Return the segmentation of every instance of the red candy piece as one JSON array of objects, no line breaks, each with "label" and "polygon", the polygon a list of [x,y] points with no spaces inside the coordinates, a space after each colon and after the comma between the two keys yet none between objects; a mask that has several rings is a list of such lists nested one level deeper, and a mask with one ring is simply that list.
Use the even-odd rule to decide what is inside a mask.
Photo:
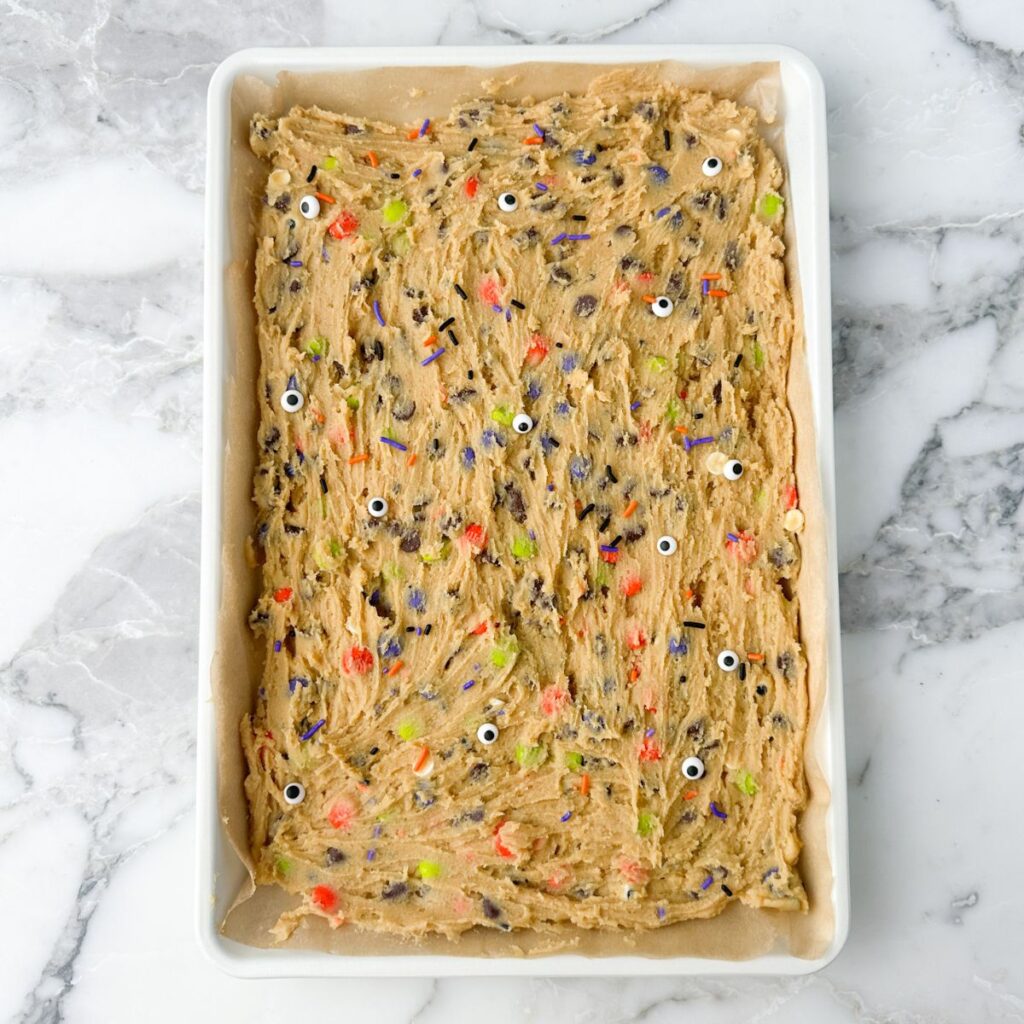
[{"label": "red candy piece", "polygon": [[328,233],[336,239],[341,240],[348,238],[359,228],[359,220],[349,211],[342,211],[338,217],[328,225]]},{"label": "red candy piece", "polygon": [[477,524],[473,523],[467,526],[464,532],[463,537],[466,543],[478,550],[482,550],[486,546],[487,540],[487,534],[483,527]]},{"label": "red candy piece", "polygon": [[790,484],[785,487],[783,494],[785,510],[789,510],[797,506],[798,502],[798,492],[794,485]]},{"label": "red candy piece", "polygon": [[292,597],[293,591],[291,587],[282,587],[274,591],[274,600],[278,603],[285,603]]},{"label": "red candy piece", "polygon": [[638,753],[638,757],[641,762],[654,762],[661,760],[662,752],[660,746],[652,737],[645,737]]},{"label": "red candy piece", "polygon": [[493,832],[494,838],[494,847],[496,852],[502,857],[506,859],[515,859],[516,855],[515,852],[507,847],[502,843],[500,833],[506,822],[503,820],[498,823]]},{"label": "red candy piece", "polygon": [[627,597],[631,597],[641,592],[643,588],[643,583],[639,576],[634,574],[624,577],[620,582],[620,589],[623,595]]},{"label": "red candy piece", "polygon": [[326,913],[332,913],[337,909],[338,901],[337,893],[330,887],[326,885],[317,885],[310,892],[311,900],[316,907]]},{"label": "red candy piece", "polygon": [[346,800],[340,800],[328,810],[328,820],[332,827],[339,830],[347,830],[352,824],[356,816],[356,811],[354,806]]},{"label": "red candy piece", "polygon": [[619,559],[619,552],[615,551],[600,551],[599,554],[602,560],[610,564],[616,564]]},{"label": "red candy piece", "polygon": [[642,629],[638,627],[633,627],[628,631],[626,639],[628,647],[633,651],[642,649],[646,646],[647,642],[646,636]]},{"label": "red candy piece", "polygon": [[527,366],[534,367],[540,364],[546,357],[549,352],[549,340],[539,333],[534,333],[531,337],[531,345],[526,354],[525,361]]},{"label": "red candy piece", "polygon": [[552,683],[542,691],[540,701],[543,713],[552,717],[556,715],[572,701],[569,692]]},{"label": "red candy piece", "polygon": [[485,277],[482,281],[479,287],[479,294],[482,300],[493,305],[500,305],[502,300],[499,282],[495,278],[489,277]]},{"label": "red candy piece", "polygon": [[364,674],[370,671],[373,665],[373,655],[367,648],[354,646],[344,652],[342,660],[344,670],[349,673]]},{"label": "red candy piece", "polygon": [[466,180],[464,188],[467,197],[472,198],[476,197],[479,182],[475,176],[471,176]]}]

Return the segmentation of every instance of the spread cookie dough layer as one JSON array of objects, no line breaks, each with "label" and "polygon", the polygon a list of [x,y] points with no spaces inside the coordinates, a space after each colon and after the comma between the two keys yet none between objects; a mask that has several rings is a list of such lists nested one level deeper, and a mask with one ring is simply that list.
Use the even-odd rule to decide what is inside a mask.
[{"label": "spread cookie dough layer", "polygon": [[254,118],[251,146],[269,164],[265,199],[257,221],[256,296],[262,364],[254,555],[264,583],[251,622],[267,658],[253,713],[242,721],[256,878],[302,897],[275,932],[285,938],[306,915],[411,936],[473,929],[648,928],[719,913],[731,900],[784,910],[807,909],[796,867],[808,701],[794,585],[800,562],[792,422],[785,395],[794,321],[783,268],[781,166],[757,132],[755,112],[713,96],[614,72],[584,93],[520,107],[485,98],[458,106],[444,121],[392,126],[299,107],[280,119]]}]

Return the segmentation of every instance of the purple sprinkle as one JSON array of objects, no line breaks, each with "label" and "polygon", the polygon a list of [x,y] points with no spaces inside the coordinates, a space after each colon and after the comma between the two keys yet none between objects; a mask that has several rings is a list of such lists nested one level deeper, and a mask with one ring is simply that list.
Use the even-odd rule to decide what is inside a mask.
[{"label": "purple sprinkle", "polygon": [[533,529],[529,529],[528,531],[528,535],[531,540],[535,540],[536,539],[536,535],[534,530]]},{"label": "purple sprinkle", "polygon": [[373,312],[380,326],[385,326],[386,324],[381,312],[379,302],[375,299],[373,302]]},{"label": "purple sprinkle", "polygon": [[569,234],[565,236],[565,240],[570,241],[576,241],[589,240],[592,235],[585,233],[581,234]]},{"label": "purple sprinkle", "polygon": [[701,889],[705,890],[709,888],[713,882],[713,876],[709,874],[701,884]]},{"label": "purple sprinkle", "polygon": [[732,533],[727,533],[727,539],[734,543],[739,543],[739,537]]},{"label": "purple sprinkle", "polygon": [[571,476],[574,480],[583,481],[589,476],[592,470],[592,461],[587,457],[577,454],[570,459],[569,466],[569,471]]},{"label": "purple sprinkle", "polygon": [[639,400],[633,402],[630,406],[630,410],[633,411],[640,407],[641,403]]},{"label": "purple sprinkle", "polygon": [[405,445],[395,440],[382,436],[379,439],[381,442],[401,451],[406,451],[409,449]]},{"label": "purple sprinkle", "polygon": [[426,134],[430,124],[430,118],[425,118],[418,132],[419,138]]},{"label": "purple sprinkle", "polygon": [[417,636],[418,636],[422,635],[423,629],[422,631],[422,627],[418,626],[417,626],[415,631]]},{"label": "purple sprinkle", "polygon": [[711,443],[714,439],[712,436],[706,436],[700,438],[692,439],[688,437],[684,438],[684,446],[687,451],[694,446],[701,444]]},{"label": "purple sprinkle", "polygon": [[554,245],[558,244],[567,238],[567,233],[562,232],[557,235],[551,240],[551,244]]},{"label": "purple sprinkle", "polygon": [[710,289],[710,281],[706,279],[702,279],[702,293],[706,295]]},{"label": "purple sprinkle", "polygon": [[305,741],[309,739],[321,728],[325,725],[326,719],[321,719],[305,733],[300,736],[300,741]]},{"label": "purple sprinkle", "polygon": [[688,648],[684,639],[680,638],[670,637],[668,645],[669,653],[675,655],[686,655]]},{"label": "purple sprinkle", "polygon": [[279,653],[282,648],[282,641],[276,640],[274,643],[274,652]]},{"label": "purple sprinkle", "polygon": [[378,823],[375,826],[372,832],[372,836],[377,839],[382,833],[382,825]]},{"label": "purple sprinkle", "polygon": [[568,415],[570,407],[568,403],[563,401],[556,405],[556,413],[563,416]]},{"label": "purple sprinkle", "polygon": [[779,874],[779,870],[778,867],[771,867],[764,872],[762,876],[762,881],[766,881],[770,876]]},{"label": "purple sprinkle", "polygon": [[512,318],[512,313],[511,308],[506,308],[504,312],[505,312],[505,317],[507,322],[510,322]]},{"label": "purple sprinkle", "polygon": [[425,595],[424,591],[418,588],[412,588],[407,599],[407,603],[410,608],[417,611],[422,611],[425,606]]},{"label": "purple sprinkle", "polygon": [[493,302],[491,307],[493,311],[498,312],[503,312],[503,307],[499,304]]},{"label": "purple sprinkle", "polygon": [[567,373],[571,372],[577,368],[579,361],[578,355],[574,353],[568,353],[563,356],[562,363],[562,370]]},{"label": "purple sprinkle", "polygon": [[471,679],[464,683],[462,687],[463,691],[467,690],[473,687],[476,683],[476,679]]},{"label": "purple sprinkle", "polygon": [[550,493],[550,491],[554,491],[555,487],[556,486],[552,483],[548,483],[547,485],[547,489]]},{"label": "purple sprinkle", "polygon": [[600,545],[599,548],[601,551],[609,553],[618,553],[618,547],[614,546],[604,545]]},{"label": "purple sprinkle", "polygon": [[321,357],[320,355],[314,355],[311,360],[315,363],[320,361]]},{"label": "purple sprinkle", "polygon": [[536,135],[544,139],[545,134],[543,129],[536,123],[533,124],[533,129]]},{"label": "purple sprinkle", "polygon": [[711,812],[718,818],[723,820],[727,819],[728,815],[718,807],[718,805],[713,801],[711,801],[710,806]]},{"label": "purple sprinkle", "polygon": [[666,908],[659,906],[656,910],[657,916],[659,919],[663,919],[666,915]]},{"label": "purple sprinkle", "polygon": [[572,816],[572,811],[567,811],[561,816],[560,821],[564,823],[568,821]]},{"label": "purple sprinkle", "polygon": [[367,851],[366,859],[369,861],[373,861],[376,856],[376,852],[377,852],[375,848],[372,848]]},{"label": "purple sprinkle", "polygon": [[322,246],[321,258],[324,263],[330,263],[329,253],[326,245]]},{"label": "purple sprinkle", "polygon": [[586,166],[591,165],[596,162],[596,155],[581,148],[573,151],[573,158],[576,163],[581,166]]},{"label": "purple sprinkle", "polygon": [[289,261],[289,266],[294,267],[302,267],[303,264],[301,260],[293,259]]},{"label": "purple sprinkle", "polygon": [[542,393],[542,389],[540,383],[533,378],[528,385],[526,395],[532,400],[537,400]]},{"label": "purple sprinkle", "polygon": [[548,185],[539,182],[535,184],[536,189],[542,192],[548,192]]},{"label": "purple sprinkle", "polygon": [[647,170],[655,181],[659,183],[665,183],[669,178],[669,172],[664,168],[659,165],[653,164],[648,166]]},{"label": "purple sprinkle", "polygon": [[290,693],[294,693],[297,686],[300,685],[304,688],[309,686],[309,679],[304,677],[291,677],[289,680],[289,689]]},{"label": "purple sprinkle", "polygon": [[412,177],[416,178],[420,176],[422,172],[421,168],[416,168],[412,173]]},{"label": "purple sprinkle", "polygon": [[655,735],[656,730],[652,727],[650,727],[645,730],[645,736],[649,738]]},{"label": "purple sprinkle", "polygon": [[656,219],[660,219],[666,215],[670,212],[670,207],[664,207],[657,211],[655,215]]},{"label": "purple sprinkle", "polygon": [[473,448],[469,446],[462,449],[462,460],[465,468],[471,468],[475,463],[475,452]]},{"label": "purple sprinkle", "polygon": [[425,359],[421,361],[421,366],[426,366],[428,365],[440,357],[446,351],[444,347],[441,347]]},{"label": "purple sprinkle", "polygon": [[296,454],[299,464],[301,465],[304,463],[305,459],[304,453],[301,450],[297,449]]}]

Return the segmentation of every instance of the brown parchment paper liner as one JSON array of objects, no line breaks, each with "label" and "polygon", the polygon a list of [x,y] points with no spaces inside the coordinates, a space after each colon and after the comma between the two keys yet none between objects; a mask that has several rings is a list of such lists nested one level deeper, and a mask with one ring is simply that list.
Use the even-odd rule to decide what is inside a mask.
[{"label": "brown parchment paper liner", "polygon": [[[445,117],[455,102],[490,93],[503,100],[541,99],[565,92],[581,92],[614,66],[533,62],[497,68],[397,68],[310,74],[282,73],[275,86],[244,76],[233,85],[228,220],[232,258],[224,280],[227,329],[222,526],[223,581],[213,673],[220,815],[230,842],[250,872],[247,806],[243,788],[245,769],[237,724],[250,709],[261,675],[260,655],[246,621],[258,594],[259,574],[246,564],[245,545],[253,526],[252,481],[256,458],[258,349],[254,306],[253,213],[268,173],[248,147],[249,120],[255,112],[282,114],[297,104],[401,123]],[[439,935],[417,942],[348,927],[331,930],[322,918],[307,916],[284,947],[357,956],[403,954],[501,957],[571,952],[596,957],[631,954],[652,957],[690,956],[742,960],[776,951],[810,959],[822,953],[833,935],[832,878],[824,828],[829,792],[814,753],[826,682],[826,548],[795,248],[787,193],[786,264],[797,317],[788,394],[794,418],[798,489],[807,524],[802,536],[803,562],[798,584],[801,636],[808,662],[809,730],[804,752],[809,801],[799,826],[803,847],[799,865],[811,906],[807,914],[748,908],[735,901],[718,917],[679,923],[643,932],[594,931],[565,926],[555,933],[509,933],[477,928],[452,941]],[[637,72],[735,99],[761,112],[763,133],[786,166],[780,143],[784,121],[777,64],[754,64],[698,69],[667,61],[637,65]],[[269,931],[281,913],[297,905],[297,898],[275,886],[254,886],[250,877],[221,925],[225,936],[255,947],[275,946]]]}]

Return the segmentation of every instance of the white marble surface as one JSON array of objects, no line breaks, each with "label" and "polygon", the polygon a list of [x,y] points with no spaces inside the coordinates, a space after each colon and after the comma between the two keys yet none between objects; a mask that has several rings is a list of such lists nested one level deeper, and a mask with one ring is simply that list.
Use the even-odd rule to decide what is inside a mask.
[{"label": "white marble surface", "polygon": [[[754,0],[715,5],[684,0],[398,0],[374,5],[85,0],[9,0],[0,21],[0,444],[4,457],[0,674],[0,1020],[33,1022],[332,1019],[380,1021],[670,1021],[891,1022],[1024,1020],[1024,891],[1017,876],[1024,842],[1019,736],[1024,696],[1016,655],[1024,646],[1024,511],[1024,14],[1018,0],[827,0],[816,5]],[[803,48],[822,68],[829,94],[834,262],[836,408],[854,904],[851,937],[844,953],[820,975],[797,980],[242,982],[219,975],[197,952],[191,918],[200,425],[202,208],[205,86],[215,64],[235,49],[256,44],[600,41],[777,41]]]}]

